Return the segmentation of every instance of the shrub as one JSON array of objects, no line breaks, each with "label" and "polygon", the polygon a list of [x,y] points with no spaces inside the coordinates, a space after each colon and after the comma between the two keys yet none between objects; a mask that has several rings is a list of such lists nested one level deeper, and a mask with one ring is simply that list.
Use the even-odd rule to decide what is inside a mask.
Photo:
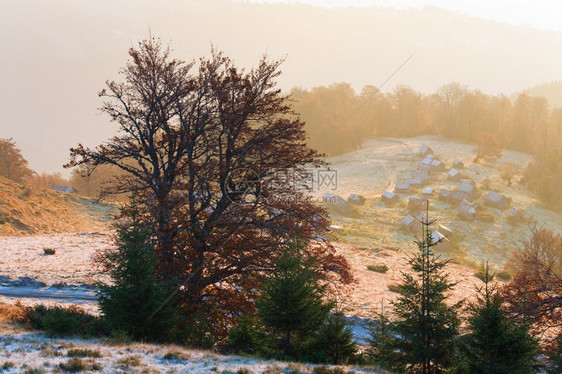
[{"label": "shrub", "polygon": [[99,358],[103,356],[99,350],[81,349],[71,349],[67,351],[67,356],[70,357],[83,357],[81,358],[88,357]]},{"label": "shrub", "polygon": [[75,306],[67,308],[57,306],[48,308],[42,305],[36,305],[38,306],[26,308],[25,322],[31,328],[39,330],[45,330],[48,336],[62,336],[77,335],[89,337],[99,337],[107,335],[107,330],[103,320],[99,317],[88,314],[83,310]]},{"label": "shrub", "polygon": [[66,363],[60,363],[58,367],[64,371],[71,372],[80,372],[84,371],[88,369],[88,364],[81,359],[76,357],[69,359]]},{"label": "shrub", "polygon": [[56,249],[55,248],[51,248],[45,247],[47,248],[43,248],[43,251],[45,255],[54,255],[56,253]]},{"label": "shrub", "polygon": [[505,270],[502,270],[498,272],[497,271],[496,275],[499,279],[505,282],[507,282],[511,280],[512,278],[512,276],[509,271]]},{"label": "shrub", "polygon": [[138,366],[141,364],[141,359],[137,356],[135,356],[129,355],[117,361],[117,365],[121,367],[126,368]]},{"label": "shrub", "polygon": [[338,368],[331,368],[324,366],[318,366],[313,369],[313,373],[316,374],[345,374],[345,373],[342,369]]},{"label": "shrub", "polygon": [[40,368],[27,368],[24,372],[24,374],[42,374],[46,373],[45,370],[44,370]]},{"label": "shrub", "polygon": [[247,368],[240,368],[237,372],[237,374],[251,374],[254,372]]},{"label": "shrub", "polygon": [[367,265],[367,268],[368,270],[380,273],[386,273],[388,270],[389,269],[387,265],[383,264],[370,264],[372,265]]},{"label": "shrub", "polygon": [[260,335],[259,327],[257,319],[253,316],[249,315],[245,315],[240,318],[237,324],[230,329],[227,341],[228,348],[237,353],[243,352],[246,353],[254,353],[257,347],[259,347]]},{"label": "shrub", "polygon": [[214,347],[217,338],[213,335],[212,324],[207,315],[202,312],[195,312],[187,322],[188,327],[175,335],[175,339],[181,341],[191,348],[210,349]]},{"label": "shrub", "polygon": [[126,331],[119,329],[115,330],[110,331],[110,336],[108,340],[108,343],[118,345],[126,345],[131,344],[133,340],[129,334]]},{"label": "shrub", "polygon": [[10,361],[6,361],[0,366],[0,370],[2,371],[10,369],[15,367],[15,363],[14,363]]},{"label": "shrub", "polygon": [[400,285],[395,284],[391,284],[387,287],[391,292],[400,293],[401,293],[401,289]]},{"label": "shrub", "polygon": [[169,351],[164,355],[162,359],[168,361],[185,361],[189,360],[189,357],[186,355],[178,351]]}]

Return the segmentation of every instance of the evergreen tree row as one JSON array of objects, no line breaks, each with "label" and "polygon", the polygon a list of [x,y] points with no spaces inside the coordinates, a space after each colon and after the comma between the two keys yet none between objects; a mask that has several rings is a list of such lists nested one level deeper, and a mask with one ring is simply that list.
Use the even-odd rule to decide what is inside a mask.
[{"label": "evergreen tree row", "polygon": [[455,283],[448,281],[448,274],[443,271],[448,261],[435,256],[431,248],[438,244],[432,240],[430,226],[432,222],[422,222],[423,232],[422,238],[416,241],[419,250],[409,261],[412,273],[403,273],[403,282],[399,286],[400,297],[394,302],[393,321],[382,310],[378,317],[378,322],[373,329],[370,341],[371,346],[369,353],[373,362],[382,367],[400,372],[431,374],[444,372],[485,374],[517,374],[532,373],[535,360],[538,352],[537,342],[530,334],[528,324],[511,319],[502,308],[502,302],[496,289],[491,284],[492,277],[487,268],[484,277],[484,286],[478,289],[478,297],[476,303],[468,306],[468,332],[463,335],[459,332],[461,303],[450,305],[445,302]]},{"label": "evergreen tree row", "polygon": [[[368,363],[397,372],[420,373],[531,373],[538,353],[537,341],[530,335],[528,324],[508,318],[497,290],[491,283],[492,277],[486,268],[483,287],[479,288],[477,301],[467,307],[469,314],[466,332],[460,333],[462,303],[451,304],[446,301],[455,284],[449,281],[445,268],[449,261],[434,255],[432,248],[436,243],[432,240],[430,226],[433,222],[422,222],[423,234],[416,242],[419,250],[408,260],[412,272],[402,274],[403,281],[399,286],[400,295],[393,305],[392,319],[383,310],[377,317],[367,354],[359,354],[345,316],[337,309],[334,301],[326,300],[326,285],[321,283],[314,269],[315,258],[305,255],[304,248],[307,244],[304,240],[297,239],[285,243],[283,255],[276,261],[274,271],[261,286],[255,313],[242,316],[230,329],[228,340],[222,345],[223,351],[256,355],[263,357],[321,363]],[[100,285],[100,307],[111,331],[127,335],[136,340],[170,341],[198,347],[212,347],[215,341],[200,321],[181,322],[177,315],[177,304],[171,284],[159,281],[156,277],[154,256],[148,231],[139,224],[134,206],[126,212],[132,219],[118,230],[116,250],[105,255],[104,263],[109,269],[114,285]]]}]

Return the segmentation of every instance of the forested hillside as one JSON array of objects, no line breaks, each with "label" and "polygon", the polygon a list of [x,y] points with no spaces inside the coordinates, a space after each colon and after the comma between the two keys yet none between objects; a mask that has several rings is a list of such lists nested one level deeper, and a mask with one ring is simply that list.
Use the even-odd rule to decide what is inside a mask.
[{"label": "forested hillside", "polygon": [[382,93],[372,86],[366,86],[357,94],[348,83],[337,83],[327,87],[321,86],[309,90],[293,89],[294,108],[306,123],[311,146],[332,156],[355,150],[369,137],[411,137],[428,134],[436,134],[451,139],[472,142],[484,147],[494,144],[502,148],[533,154],[537,161],[529,166],[524,183],[542,199],[557,209],[561,209],[562,195],[559,191],[562,183],[562,108],[550,109],[546,98],[520,94],[512,104],[508,96],[490,96],[457,83],[449,83],[428,96],[401,85],[388,93]]}]

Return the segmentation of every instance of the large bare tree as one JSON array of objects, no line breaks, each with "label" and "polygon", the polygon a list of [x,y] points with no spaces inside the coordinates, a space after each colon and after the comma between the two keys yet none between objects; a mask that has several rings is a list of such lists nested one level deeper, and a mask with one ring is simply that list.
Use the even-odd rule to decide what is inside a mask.
[{"label": "large bare tree", "polygon": [[[170,57],[170,49],[155,38],[139,42],[138,48],[129,50],[131,59],[121,71],[122,82],[109,81],[99,95],[107,100],[101,109],[118,125],[119,134],[93,149],[79,145],[71,150],[70,166],[84,165],[90,169],[100,165],[114,165],[124,172],[112,181],[108,193],[134,192],[146,208],[146,219],[153,227],[160,276],[165,279],[176,278],[181,285],[182,307],[189,314],[202,305],[224,318],[249,307],[263,274],[271,270],[273,261],[279,256],[280,243],[292,236],[310,237],[316,232],[325,231],[329,222],[327,212],[305,198],[306,190],[278,180],[278,170],[302,171],[309,167],[323,165],[322,156],[306,145],[303,124],[292,111],[288,99],[276,86],[280,61],[269,61],[265,56],[254,69],[247,71],[237,68],[233,61],[213,49],[211,57],[188,63]],[[328,245],[308,247],[310,254],[319,255],[318,275],[348,283],[352,280],[347,262]],[[290,199],[275,198],[290,195]]]}]

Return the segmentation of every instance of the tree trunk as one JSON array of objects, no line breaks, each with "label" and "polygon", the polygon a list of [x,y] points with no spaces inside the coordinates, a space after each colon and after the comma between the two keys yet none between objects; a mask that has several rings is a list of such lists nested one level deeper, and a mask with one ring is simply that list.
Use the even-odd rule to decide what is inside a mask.
[{"label": "tree trunk", "polygon": [[291,352],[290,335],[290,329],[287,329],[285,335],[285,346],[284,350],[285,356],[289,356],[290,350]]}]

